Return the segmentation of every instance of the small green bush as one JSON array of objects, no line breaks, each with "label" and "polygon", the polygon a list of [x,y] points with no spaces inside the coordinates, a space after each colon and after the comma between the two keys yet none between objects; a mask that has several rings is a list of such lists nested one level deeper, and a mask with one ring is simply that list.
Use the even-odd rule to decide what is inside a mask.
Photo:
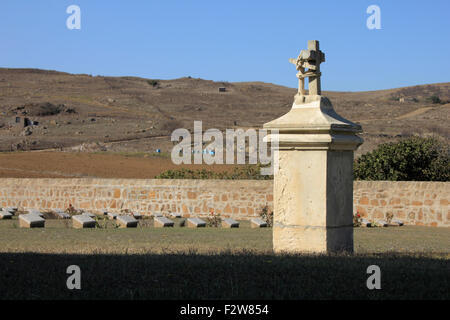
[{"label": "small green bush", "polygon": [[438,97],[440,96],[432,95],[434,96],[430,96],[428,100],[432,102],[434,104],[438,104],[442,102],[440,98]]},{"label": "small green bush", "polygon": [[414,137],[395,143],[391,143],[381,144],[378,148],[373,151],[363,155],[355,161],[354,174],[356,179],[363,180],[379,180],[402,181],[449,181],[450,175],[450,169],[449,162],[450,158],[448,145],[441,142],[433,138],[427,138]]},{"label": "small green bush", "polygon": [[361,215],[359,213],[355,213],[353,216],[353,226],[356,227],[360,227],[361,225]]},{"label": "small green bush", "polygon": [[48,116],[55,115],[59,114],[62,110],[62,108],[61,106],[57,106],[50,103],[44,103],[37,105],[36,108],[32,114],[36,114],[38,116]]},{"label": "small green bush", "polygon": [[264,221],[266,222],[268,227],[272,227],[273,225],[273,211],[270,211],[268,206],[267,204],[263,207],[262,207],[260,212],[259,213],[260,218]]},{"label": "small green bush", "polygon": [[210,227],[216,227],[216,228],[220,227],[222,219],[221,218],[220,214],[215,214],[214,211],[211,211],[210,215],[207,218],[207,226]]},{"label": "small green bush", "polygon": [[160,83],[156,80],[150,80],[152,79],[148,80],[147,79],[147,83],[152,86],[155,87]]}]

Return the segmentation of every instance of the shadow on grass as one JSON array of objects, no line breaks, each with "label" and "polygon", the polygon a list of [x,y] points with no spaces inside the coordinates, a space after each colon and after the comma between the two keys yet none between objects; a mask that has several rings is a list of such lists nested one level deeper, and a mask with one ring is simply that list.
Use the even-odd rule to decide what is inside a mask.
[{"label": "shadow on grass", "polygon": [[[6,253],[0,253],[0,299],[449,299],[449,265],[446,256],[430,258],[419,254],[413,255],[389,254],[344,256],[346,255],[280,255],[245,252],[233,253],[209,254],[185,253],[121,255],[99,254],[82,255],[68,254]],[[78,265],[81,269],[81,290],[68,290],[66,286],[68,275],[65,271],[69,265]],[[366,281],[369,276],[366,272],[368,266],[374,264],[381,267],[381,290],[367,290]]]}]

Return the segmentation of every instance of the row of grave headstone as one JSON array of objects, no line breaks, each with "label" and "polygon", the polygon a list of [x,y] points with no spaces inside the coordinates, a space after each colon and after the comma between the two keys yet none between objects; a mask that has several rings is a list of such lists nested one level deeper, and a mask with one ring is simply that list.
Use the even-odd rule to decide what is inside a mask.
[{"label": "row of grave headstone", "polygon": [[[62,210],[56,210],[54,212],[60,219],[72,219],[74,228],[92,228],[96,226],[95,214],[86,212],[81,214],[71,216]],[[27,212],[29,213],[19,215],[19,226],[23,228],[28,228],[45,227],[45,223],[44,214],[38,210],[32,209]],[[141,214],[136,213],[124,215],[120,215],[112,212],[103,212],[109,219],[118,221],[119,227],[126,228],[130,228],[137,227],[138,223],[138,219],[142,218]],[[154,215],[154,227],[173,227],[175,223],[173,220],[161,215]],[[187,218],[187,227],[194,228],[206,227],[206,222],[199,218]],[[0,210],[0,219],[11,219],[13,215],[17,212],[17,208],[4,208]],[[230,218],[226,218],[221,221],[222,228],[238,228],[240,224],[238,221]],[[259,218],[254,218],[250,220],[251,228],[260,228],[267,227],[267,223]],[[172,214],[172,218],[181,218],[181,215],[177,214]]]},{"label": "row of grave headstone", "polygon": [[395,226],[402,226],[404,225],[403,221],[396,219],[394,219],[389,222],[385,220],[379,220],[375,221],[375,223],[368,220],[368,219],[363,218],[359,221],[361,222],[361,226],[366,227],[373,227],[378,226],[382,227]]},{"label": "row of grave headstone", "polygon": [[[154,215],[154,227],[158,227],[162,228],[167,227],[172,227],[176,224],[174,221],[166,217],[161,214],[156,214],[158,215]],[[207,223],[203,220],[199,218],[194,217],[192,218],[187,218],[186,221],[187,226],[191,228],[197,228],[206,227]],[[240,224],[239,222],[230,218],[226,218],[221,221],[222,228],[238,228]],[[250,220],[251,228],[260,228],[267,227],[267,223],[259,218],[254,218]],[[115,219],[117,220],[125,218],[131,220],[130,219],[136,218],[136,214],[125,216],[121,216],[115,213],[106,212],[107,216],[111,219]],[[180,214],[172,213],[169,215],[173,218],[181,218]],[[138,214],[139,219],[142,216]]]}]

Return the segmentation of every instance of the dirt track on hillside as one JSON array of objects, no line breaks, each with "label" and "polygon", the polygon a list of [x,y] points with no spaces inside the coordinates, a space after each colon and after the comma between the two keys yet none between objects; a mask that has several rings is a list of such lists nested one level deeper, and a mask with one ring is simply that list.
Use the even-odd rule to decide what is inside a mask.
[{"label": "dirt track on hillside", "polygon": [[63,178],[86,177],[113,178],[152,178],[164,171],[171,169],[177,169],[182,167],[192,169],[201,169],[203,168],[217,172],[229,170],[234,166],[226,165],[182,165],[178,166],[172,163],[171,158],[154,156],[146,157],[138,156],[131,156],[115,154],[78,153],[59,152],[21,152],[17,153],[4,153],[0,154],[0,178],[12,177],[17,178]]}]

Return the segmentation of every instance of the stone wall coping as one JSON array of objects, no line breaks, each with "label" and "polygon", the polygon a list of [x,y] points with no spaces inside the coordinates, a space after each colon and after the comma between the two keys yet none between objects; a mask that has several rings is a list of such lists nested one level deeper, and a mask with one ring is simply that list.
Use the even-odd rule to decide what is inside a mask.
[{"label": "stone wall coping", "polygon": [[[156,185],[154,184],[161,185],[190,185],[193,181],[196,184],[211,184],[209,183],[229,185],[230,184],[252,184],[256,183],[269,185],[273,183],[273,180],[264,180],[238,179],[234,180],[218,179],[148,179],[104,178],[1,178],[0,180],[2,184],[15,184],[19,183],[22,185],[28,183],[44,182],[47,184],[65,184],[72,185],[75,183],[79,184],[81,183],[94,185],[99,184],[114,185],[122,183],[126,183],[136,185]],[[430,181],[400,181],[378,180],[354,180],[354,182],[362,186],[377,183],[375,184],[398,185],[418,185],[422,186],[429,185],[448,185],[450,182]]]},{"label": "stone wall coping", "polygon": [[245,187],[250,186],[254,187],[255,183],[264,187],[269,186],[274,182],[271,180],[239,180],[207,179],[126,179],[104,178],[1,178],[2,185],[8,185],[8,186],[16,184],[25,185],[31,185],[42,184],[46,186],[52,185],[67,186],[77,185],[82,186],[86,185],[93,186],[115,186],[119,187],[125,185],[134,187],[145,186],[179,186],[194,187],[209,186],[212,184],[222,187],[227,188]]}]

